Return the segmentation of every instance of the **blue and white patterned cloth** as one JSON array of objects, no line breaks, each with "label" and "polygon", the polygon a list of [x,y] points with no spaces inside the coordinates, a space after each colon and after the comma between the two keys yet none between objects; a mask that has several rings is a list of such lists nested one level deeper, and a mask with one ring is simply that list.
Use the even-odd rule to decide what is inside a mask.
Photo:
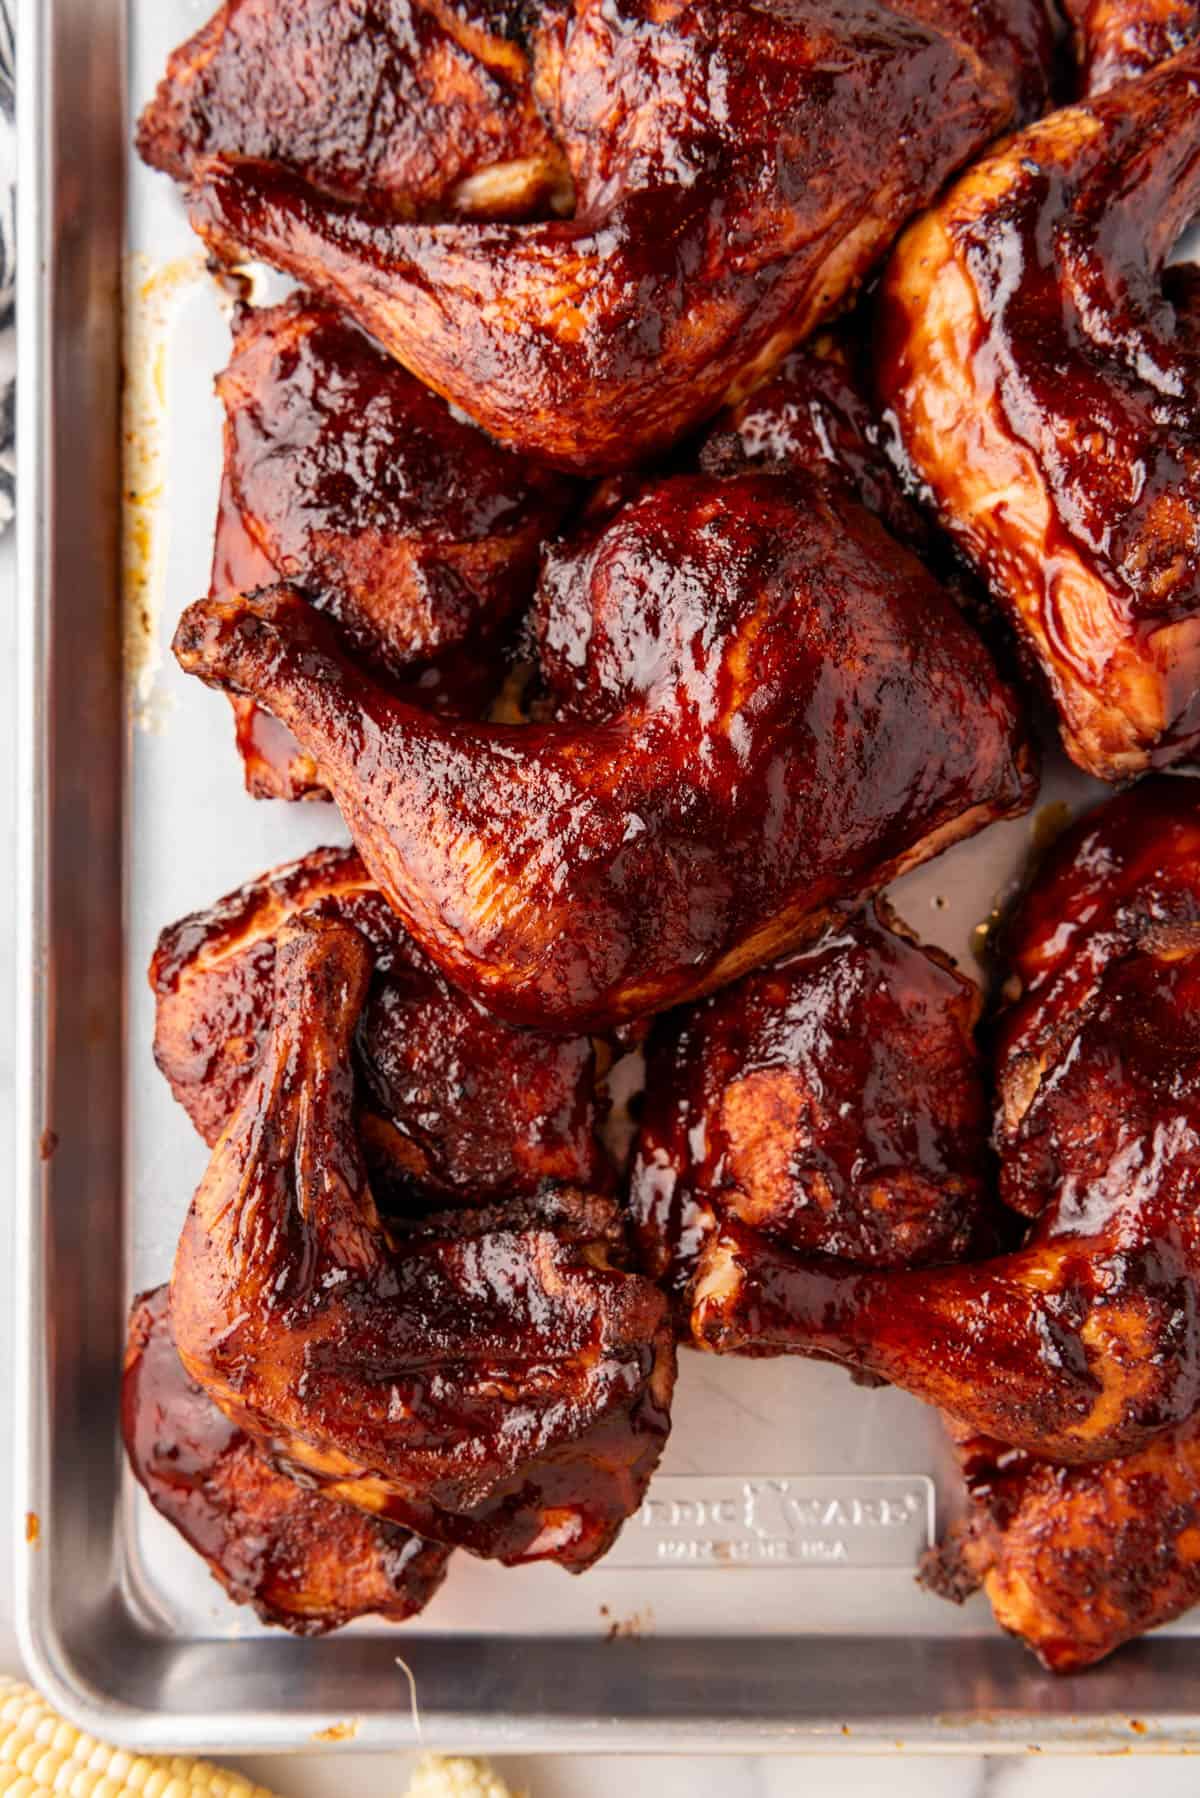
[{"label": "blue and white patterned cloth", "polygon": [[16,270],[16,219],[15,41],[13,23],[15,0],[0,0],[0,531],[4,530],[13,518],[15,485],[15,452],[14,445],[16,354],[15,288]]}]

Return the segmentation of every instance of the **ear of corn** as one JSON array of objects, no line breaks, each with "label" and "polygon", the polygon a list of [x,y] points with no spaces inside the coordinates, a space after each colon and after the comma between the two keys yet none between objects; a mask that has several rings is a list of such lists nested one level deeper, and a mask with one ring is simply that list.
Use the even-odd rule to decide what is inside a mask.
[{"label": "ear of corn", "polygon": [[[58,1715],[30,1685],[0,1675],[0,1798],[274,1798],[267,1790],[213,1764],[184,1757],[139,1756],[111,1746],[79,1730]],[[428,1756],[418,1762],[406,1798],[514,1798],[509,1789],[483,1761]]]},{"label": "ear of corn", "polygon": [[113,1747],[75,1728],[59,1715],[28,1685],[0,1676],[0,1798],[136,1798],[272,1798],[266,1790],[212,1764],[181,1757],[140,1756]]},{"label": "ear of corn", "polygon": [[480,1760],[429,1755],[423,1758],[414,1770],[405,1798],[520,1798],[496,1776],[487,1763]]}]

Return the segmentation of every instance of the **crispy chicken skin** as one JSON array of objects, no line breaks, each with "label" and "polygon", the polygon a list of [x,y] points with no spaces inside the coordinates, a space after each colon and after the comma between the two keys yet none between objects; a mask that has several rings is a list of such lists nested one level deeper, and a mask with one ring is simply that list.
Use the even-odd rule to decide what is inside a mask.
[{"label": "crispy chicken skin", "polygon": [[1039,81],[1046,20],[1041,0],[986,6],[858,0],[831,8],[824,0],[580,0],[543,7],[531,34],[536,97],[571,166],[576,202],[573,218],[520,224],[414,224],[318,191],[303,173],[244,145],[192,164],[191,221],[216,255],[269,262],[343,306],[390,352],[499,439],[579,472],[599,473],[643,460],[681,438],[838,307],[887,249],[901,223],[933,198],[949,176],[1015,119],[1031,73]]},{"label": "crispy chicken skin", "polygon": [[535,727],[436,720],[394,700],[340,653],[324,621],[285,589],[253,599],[197,603],[182,616],[174,648],[186,671],[268,706],[314,758],[368,867],[410,931],[450,979],[512,1021],[569,1031],[604,1028],[703,994],[817,934],[835,903],[876,888],[958,838],[1028,807],[1035,785],[1014,699],[946,594],[866,511],[800,476],[751,472],[727,480],[681,476],[656,483],[613,518],[548,555],[538,606],[541,661],[558,715]]},{"label": "crispy chicken skin", "polygon": [[214,1405],[183,1369],[173,1339],[166,1286],[137,1298],[130,1314],[122,1390],[122,1428],[130,1466],[155,1507],[200,1555],[234,1602],[251,1605],[262,1620],[303,1636],[320,1635],[372,1612],[399,1622],[420,1612],[441,1586],[450,1550],[424,1541],[401,1527],[303,1487],[273,1467],[262,1451]]},{"label": "crispy chicken skin", "polygon": [[724,1351],[818,1353],[893,1382],[957,1415],[968,1428],[1053,1460],[1086,1463],[1140,1450],[1157,1431],[1185,1424],[1200,1402],[1200,1233],[1200,784],[1181,778],[1141,785],[1074,832],[1031,892],[1012,929],[1012,964],[1021,971],[1047,957],[1054,970],[1015,999],[1000,1026],[997,1068],[1002,1191],[1035,1220],[1023,1245],[1011,1253],[963,1267],[900,1273],[851,1273],[777,1249],[765,1255],[739,1225],[727,1225],[706,1249],[697,1284],[692,1327],[702,1345]]},{"label": "crispy chicken skin", "polygon": [[547,1035],[510,1027],[449,985],[410,938],[352,850],[324,849],[262,877],[162,931],[148,975],[156,1003],[155,1059],[203,1139],[213,1145],[251,1085],[267,1047],[273,1014],[277,940],[289,922],[309,915],[346,922],[368,939],[375,957],[369,993],[355,1038],[357,1125],[375,1192],[390,1211],[482,1203],[535,1193],[548,1181],[601,1190],[612,1182],[612,1170],[599,1140],[596,1052],[589,1038]]},{"label": "crispy chicken skin", "polygon": [[986,1183],[988,1104],[974,1029],[980,1007],[980,992],[939,951],[927,950],[873,909],[848,917],[820,944],[748,976],[696,1006],[658,1021],[647,1049],[647,1083],[630,1192],[640,1264],[685,1303],[699,1257],[721,1221],[728,1219],[799,1251],[885,1268],[954,1261],[991,1239]]},{"label": "crispy chicken skin", "polygon": [[527,59],[517,37],[521,0],[225,0],[210,21],[172,54],[163,81],[138,123],[137,147],[144,160],[187,185],[205,155],[224,153],[276,161],[325,192],[372,205],[395,217],[477,214],[518,217],[569,201],[569,176],[533,102]]},{"label": "crispy chicken skin", "polygon": [[1065,1675],[1091,1666],[1128,1641],[1176,1617],[1200,1601],[1200,1416],[1153,1438],[1136,1453],[1094,1465],[1055,1467],[985,1439],[965,1438],[959,1450],[972,1503],[968,1517],[923,1561],[920,1578],[929,1589],[958,1603],[982,1585],[1002,1627],[1024,1640],[1048,1669]]},{"label": "crispy chicken skin", "polygon": [[365,1175],[353,1122],[352,1039],[368,987],[371,957],[366,939],[346,923],[310,916],[285,925],[276,941],[276,999],[271,1037],[252,1082],[217,1145],[183,1227],[170,1290],[177,1349],[188,1373],[238,1426],[328,1493],[442,1542],[509,1564],[547,1558],[577,1572],[603,1554],[638,1503],[666,1439],[675,1369],[673,1337],[665,1298],[651,1283],[614,1265],[622,1243],[615,1204],[566,1190],[494,1209],[437,1216],[396,1239],[385,1237]]},{"label": "crispy chicken skin", "polygon": [[[225,411],[225,472],[211,589],[216,595],[292,580],[334,621],[349,652],[417,704],[477,716],[497,692],[506,672],[499,635],[533,595],[540,541],[557,528],[575,495],[572,484],[499,447],[459,417],[331,307],[311,295],[297,292],[279,307],[238,310],[232,359],[216,383]],[[259,796],[297,796],[315,789],[313,770],[293,744],[283,749],[269,728],[248,717],[242,701],[238,730],[252,790]]]},{"label": "crispy chicken skin", "polygon": [[1065,0],[1065,7],[1073,27],[1083,93],[1097,95],[1152,68],[1200,37],[1200,0]]},{"label": "crispy chicken skin", "polygon": [[1164,291],[1163,266],[1175,240],[1200,206],[1200,50],[1200,43],[1135,82],[1042,120],[984,159],[904,235],[886,274],[882,299],[878,379],[915,471],[928,486],[944,522],[1007,611],[1057,707],[1067,751],[1087,771],[1113,781],[1190,756],[1200,745],[1200,358],[1190,285]]}]

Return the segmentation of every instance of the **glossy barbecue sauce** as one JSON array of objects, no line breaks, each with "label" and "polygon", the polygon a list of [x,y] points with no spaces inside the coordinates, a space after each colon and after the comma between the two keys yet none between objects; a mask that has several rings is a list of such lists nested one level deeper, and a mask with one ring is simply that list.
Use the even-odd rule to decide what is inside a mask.
[{"label": "glossy barbecue sauce", "polygon": [[168,1288],[163,1286],[136,1301],[131,1315],[122,1394],[122,1428],[131,1467],[155,1506],[205,1560],[235,1602],[252,1604],[263,1620],[308,1636],[341,1626],[356,1615],[377,1612],[397,1620],[422,1610],[442,1582],[449,1552],[398,1527],[328,1499],[277,1470],[185,1372],[176,1351],[170,1321]]}]

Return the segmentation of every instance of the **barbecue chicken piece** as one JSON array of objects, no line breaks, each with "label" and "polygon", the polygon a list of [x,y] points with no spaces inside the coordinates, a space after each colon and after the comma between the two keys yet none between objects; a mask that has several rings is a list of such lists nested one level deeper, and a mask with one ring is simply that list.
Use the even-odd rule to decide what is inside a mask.
[{"label": "barbecue chicken piece", "polygon": [[[1113,781],[1187,757],[1200,746],[1200,353],[1196,324],[1164,293],[1163,264],[1180,232],[1200,207],[1200,43],[1130,85],[1035,124],[975,167],[900,243],[884,281],[879,380],[916,472],[929,488],[946,525],[1010,615],[1057,708],[1067,751],[1088,772]],[[1194,304],[1194,285],[1173,293]]]},{"label": "barbecue chicken piece", "polygon": [[479,725],[436,719],[395,701],[340,653],[323,621],[288,591],[189,607],[174,643],[184,669],[266,705],[299,739],[337,800],[365,863],[413,935],[453,981],[511,1020],[563,1030],[598,1029],[698,996],[818,933],[835,903],[871,890],[994,818],[1025,810],[1034,788],[1014,699],[946,594],[852,501],[795,475],[751,472],[728,480],[682,476],[656,483],[614,517],[548,555],[539,598],[540,659],[558,714],[544,725]]},{"label": "barbecue chicken piece", "polygon": [[1041,0],[981,7],[865,0],[831,9],[823,0],[579,0],[537,8],[531,43],[536,97],[569,161],[576,198],[574,218],[519,224],[414,224],[319,191],[299,171],[242,148],[192,165],[191,222],[217,256],[268,261],[346,308],[387,350],[496,437],[562,466],[592,474],[646,460],[705,419],[840,305],[887,249],[903,221],[931,201],[949,176],[1013,121],[1031,74],[1036,84],[1049,32]]},{"label": "barbecue chicken piece", "polygon": [[276,941],[276,1003],[271,1037],[252,1082],[219,1142],[183,1227],[171,1287],[171,1314],[182,1363],[234,1423],[328,1493],[439,1541],[509,1563],[549,1558],[577,1572],[603,1554],[641,1498],[666,1438],[675,1365],[667,1301],[650,1282],[617,1267],[622,1233],[613,1201],[568,1190],[495,1208],[437,1216],[391,1241],[384,1233],[365,1177],[353,1122],[352,1038],[371,974],[368,942],[347,924],[310,915],[283,927]]},{"label": "barbecue chicken piece", "polygon": [[[230,703],[234,714],[236,747],[243,763],[246,790],[253,798],[294,800],[327,798],[319,782],[312,758],[304,754],[286,729],[250,700],[231,696]],[[233,494],[228,467],[221,482],[209,592],[213,598],[236,592],[253,592],[278,581],[278,573],[249,534]]]},{"label": "barbecue chicken piece", "polygon": [[508,1026],[448,984],[410,938],[353,851],[331,847],[281,867],[163,931],[152,959],[149,978],[156,1002],[155,1060],[202,1137],[212,1146],[247,1093],[268,1046],[274,1003],[277,940],[285,925],[310,915],[350,923],[369,941],[375,957],[370,989],[354,1041],[357,1127],[376,1196],[388,1209],[407,1212],[534,1195],[547,1181],[600,1190],[612,1184],[612,1170],[599,1140],[596,1051],[589,1038],[547,1035]]},{"label": "barbecue chicken piece", "polygon": [[1011,1003],[999,1026],[997,1146],[1002,1160],[1001,1195],[1035,1221],[1018,1250],[964,1267],[897,1273],[855,1273],[747,1241],[744,1225],[727,1224],[707,1249],[695,1288],[694,1333],[705,1346],[725,1351],[817,1353],[894,1382],[959,1417],[968,1428],[1052,1460],[1083,1463],[1138,1451],[1158,1431],[1187,1422],[1200,1401],[1200,783],[1180,778],[1141,786],[1071,832],[1035,885],[1013,928]]},{"label": "barbecue chicken piece", "polygon": [[713,421],[700,452],[700,467],[711,473],[732,473],[747,462],[803,469],[818,478],[842,480],[855,498],[880,518],[891,533],[928,562],[934,547],[929,523],[906,494],[895,468],[884,449],[882,424],[870,394],[864,326],[857,316],[821,331],[786,356],[772,377],[736,406],[725,409]]},{"label": "barbecue chicken piece", "polygon": [[1182,1614],[1200,1599],[1200,1416],[1153,1438],[1135,1454],[1092,1465],[1053,1466],[984,1439],[965,1439],[959,1449],[972,1503],[968,1518],[924,1559],[921,1583],[958,1603],[982,1585],[1000,1625],[1025,1641],[1050,1671],[1069,1674],[1095,1664],[1124,1643]]},{"label": "barbecue chicken piece", "polygon": [[721,1222],[732,1218],[765,1241],[870,1266],[894,1267],[960,1260],[974,1248],[993,1246],[985,1179],[988,1114],[982,1066],[973,1032],[981,1004],[978,989],[941,952],[926,949],[872,910],[849,916],[817,946],[763,969],[654,1027],[647,1054],[647,1084],[630,1195],[641,1265],[685,1305],[698,1259]]},{"label": "barbecue chicken piece", "polygon": [[1094,96],[1145,72],[1200,37],[1200,0],[1064,0],[1074,30],[1083,91]]},{"label": "barbecue chicken piece", "polygon": [[250,1604],[262,1620],[305,1636],[322,1634],[372,1612],[400,1622],[422,1610],[442,1584],[449,1552],[444,1546],[426,1543],[407,1530],[326,1497],[275,1469],[264,1453],[222,1413],[183,1370],[173,1339],[166,1286],[138,1298],[130,1315],[122,1392],[122,1428],[130,1466],[155,1507],[202,1557],[234,1603]]},{"label": "barbecue chicken piece", "polygon": [[138,123],[137,148],[146,162],[188,185],[205,155],[225,153],[275,161],[330,195],[376,206],[383,214],[399,218],[465,215],[520,217],[570,205],[570,180],[564,159],[545,129],[533,99],[527,59],[517,37],[522,0],[353,0],[225,0],[208,24],[172,53],[164,79]]},{"label": "barbecue chicken piece", "polygon": [[[240,590],[229,578],[244,572],[243,592],[288,578],[336,623],[346,647],[369,669],[397,683],[397,690],[423,706],[478,715],[495,695],[506,673],[498,638],[534,591],[540,541],[558,526],[574,496],[572,484],[500,448],[462,420],[332,308],[301,292],[277,307],[238,311],[232,360],[216,383],[225,408],[225,479],[211,591]],[[252,791],[292,797],[315,788],[313,770],[294,745],[281,744],[240,703],[239,730]]]}]

